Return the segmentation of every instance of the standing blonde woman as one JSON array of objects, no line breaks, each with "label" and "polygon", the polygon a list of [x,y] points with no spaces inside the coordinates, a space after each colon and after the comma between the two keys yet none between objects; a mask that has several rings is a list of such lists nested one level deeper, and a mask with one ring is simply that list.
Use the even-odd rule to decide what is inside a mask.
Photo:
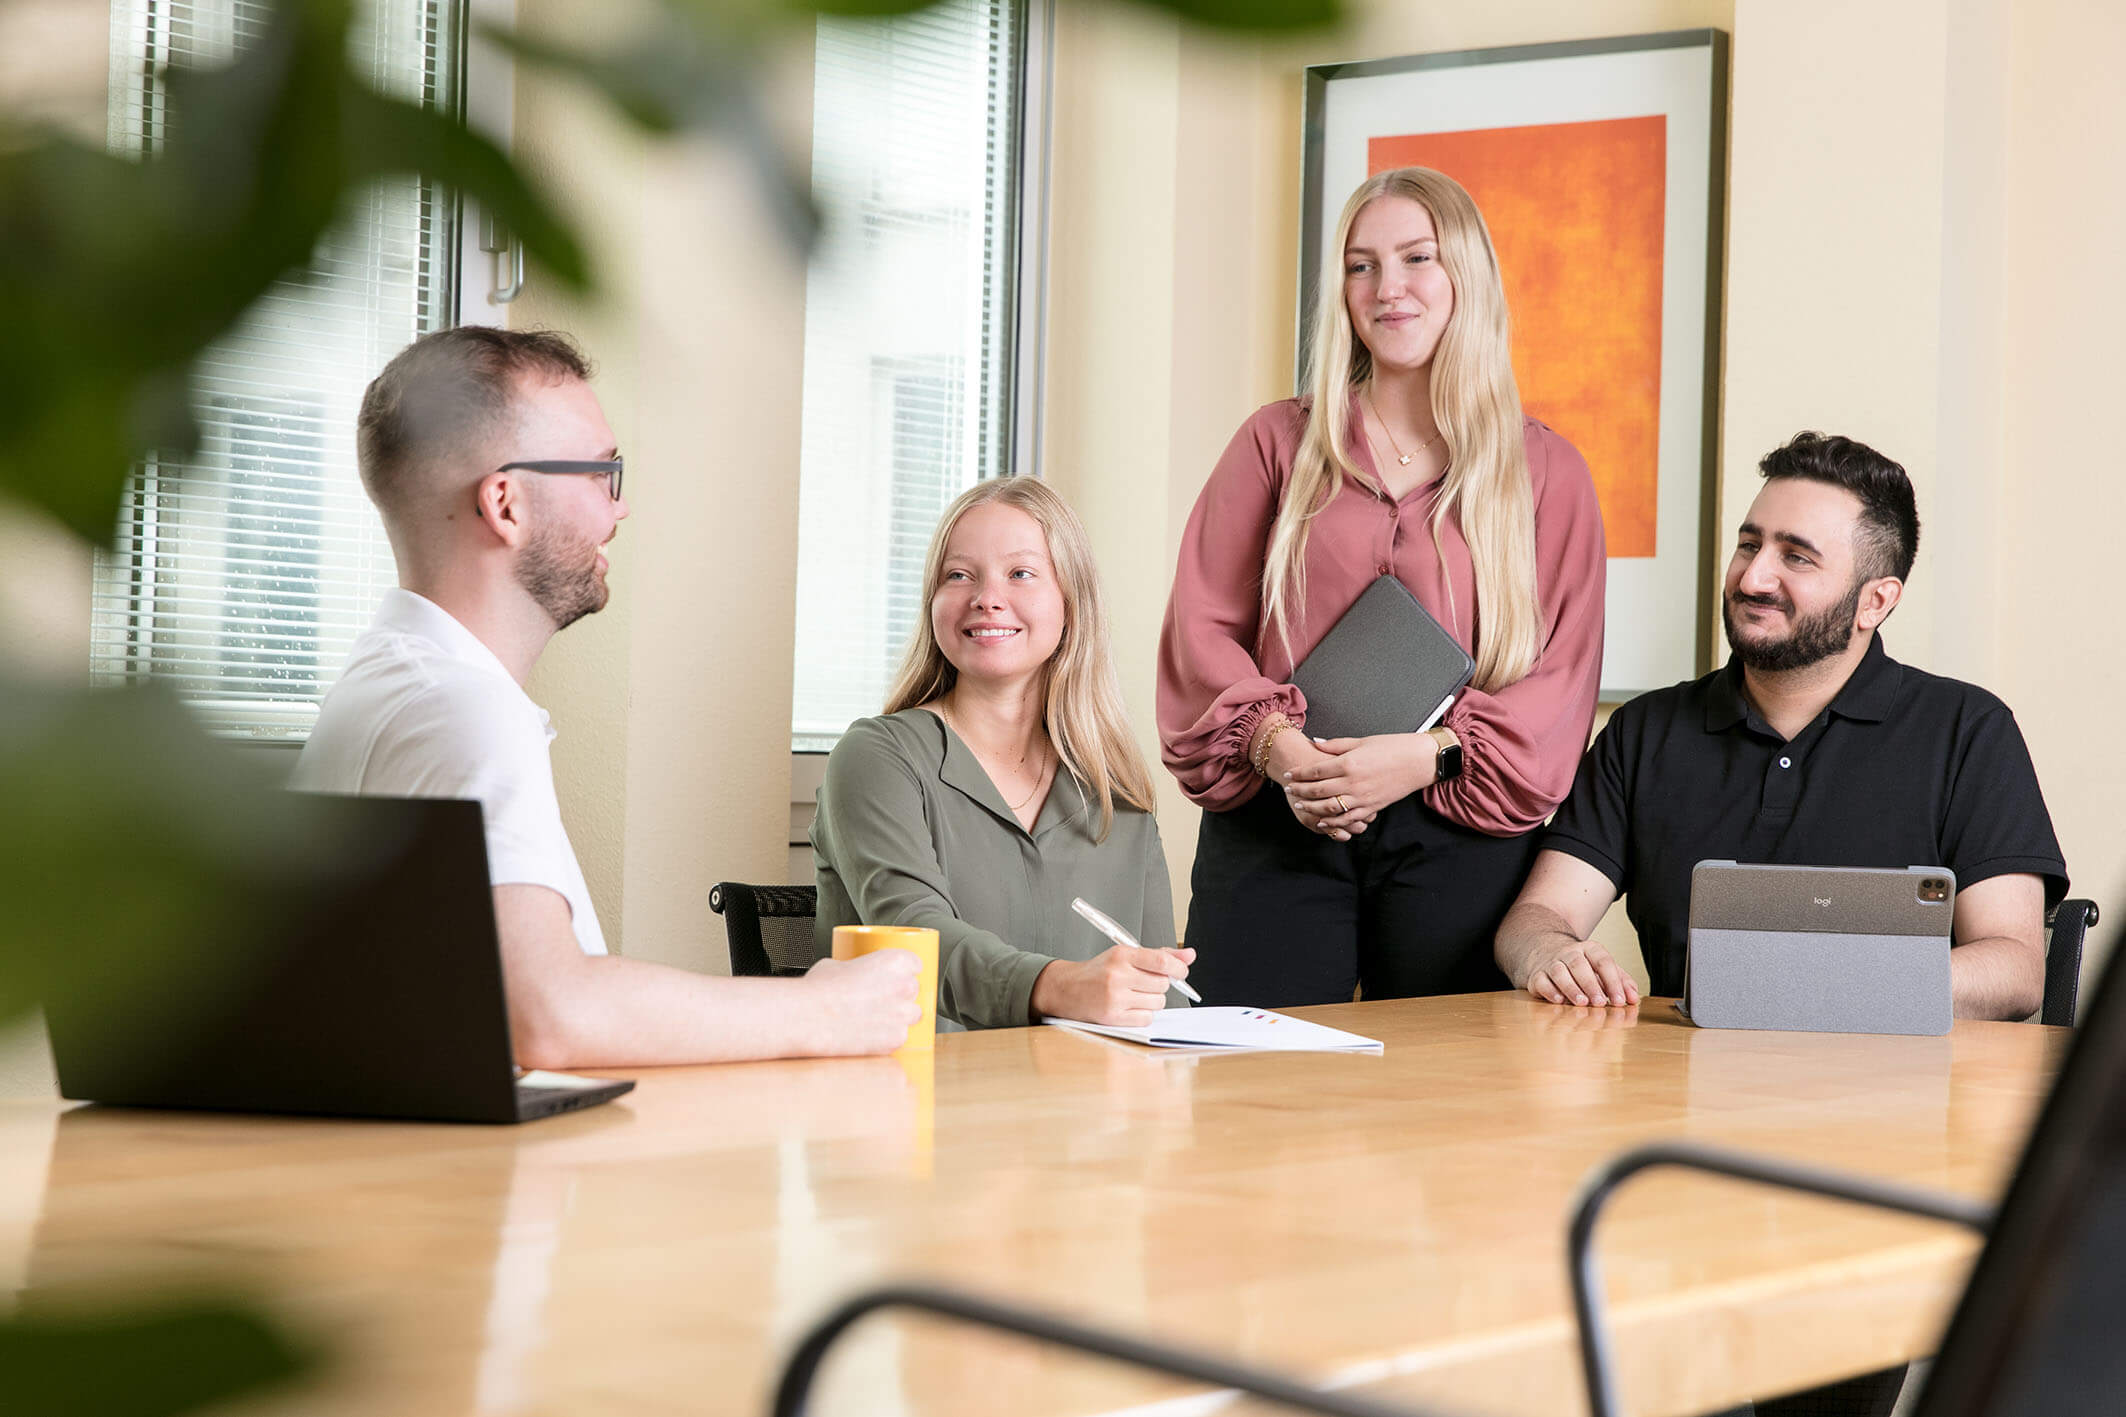
[{"label": "standing blonde woman", "polygon": [[[1186,977],[1193,952],[1177,949],[1166,866],[1154,818],[1152,782],[1121,709],[1094,563],[1082,525],[1058,493],[1032,478],[981,482],[949,506],[929,546],[924,582],[927,608],[882,716],[854,723],[830,754],[812,833],[819,893],[817,940],[824,955],[837,924],[926,925],[940,930],[939,1019],[948,1027],[1018,1026],[1049,1017],[1138,1026],[1170,1003],[1169,985]],[[1132,932],[1145,948],[1112,947],[1070,908],[1080,895]]]},{"label": "standing blonde woman", "polygon": [[[1601,657],[1606,551],[1597,499],[1584,459],[1560,434],[1523,414],[1510,360],[1507,311],[1490,236],[1468,192],[1442,173],[1413,167],[1376,174],[1350,196],[1321,266],[1309,357],[1310,396],[1262,407],[1240,429],[1208,479],[1184,535],[1161,647],[1158,708],[1165,763],[1205,813],[1193,878],[1190,937],[1200,950],[1195,983],[1207,1002],[1275,1005],[1420,995],[1509,987],[1492,960],[1491,937],[1528,869],[1535,829],[1567,794],[1592,724]],[[1397,577],[1475,659],[1475,677],[1434,731],[1315,742],[1292,671],[1378,576]]]}]

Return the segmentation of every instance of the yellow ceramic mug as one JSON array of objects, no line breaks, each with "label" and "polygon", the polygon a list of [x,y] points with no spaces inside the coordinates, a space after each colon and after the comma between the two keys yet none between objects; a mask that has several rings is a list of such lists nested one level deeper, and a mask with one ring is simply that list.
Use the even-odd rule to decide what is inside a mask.
[{"label": "yellow ceramic mug", "polygon": [[906,949],[915,953],[921,962],[918,984],[918,996],[922,1011],[920,1018],[910,1027],[903,1049],[926,1050],[934,1048],[939,939],[935,928],[855,925],[834,927],[832,953],[836,960],[845,960],[880,949]]}]

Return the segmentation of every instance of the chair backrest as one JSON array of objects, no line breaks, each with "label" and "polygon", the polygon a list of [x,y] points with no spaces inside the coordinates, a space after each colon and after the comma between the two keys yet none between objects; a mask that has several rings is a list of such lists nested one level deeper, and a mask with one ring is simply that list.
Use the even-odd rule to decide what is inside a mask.
[{"label": "chair backrest", "polygon": [[726,882],[711,888],[710,908],[725,917],[732,974],[739,976],[802,976],[815,960],[814,923],[817,912],[817,889],[809,885],[765,886]]},{"label": "chair backrest", "polygon": [[2118,1337],[2126,1317],[2126,1116],[2126,971],[2107,969],[2057,1079],[1949,1326],[1914,1417],[2070,1417],[2118,1413],[2126,1403],[2126,1347]]},{"label": "chair backrest", "polygon": [[2069,899],[2061,902],[2049,919],[2043,999],[2040,1021],[2049,1026],[2072,1026],[2075,1020],[2081,963],[2086,933],[2099,919],[2096,903],[2086,899]]}]

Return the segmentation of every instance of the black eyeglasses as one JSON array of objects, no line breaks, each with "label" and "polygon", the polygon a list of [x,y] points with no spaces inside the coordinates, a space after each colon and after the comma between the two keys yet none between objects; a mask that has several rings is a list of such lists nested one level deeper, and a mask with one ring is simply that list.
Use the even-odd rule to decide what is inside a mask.
[{"label": "black eyeglasses", "polygon": [[625,458],[616,457],[609,460],[543,460],[511,462],[501,466],[495,471],[524,470],[547,474],[603,475],[606,479],[611,498],[616,501],[621,498]]}]

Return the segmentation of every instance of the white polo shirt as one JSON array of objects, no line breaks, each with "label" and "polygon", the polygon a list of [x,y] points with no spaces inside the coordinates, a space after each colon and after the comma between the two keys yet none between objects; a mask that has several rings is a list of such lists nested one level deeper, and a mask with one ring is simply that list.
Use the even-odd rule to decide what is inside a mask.
[{"label": "white polo shirt", "polygon": [[375,621],[355,644],[346,671],[328,693],[290,784],[301,790],[373,795],[467,798],[481,801],[492,884],[526,883],[547,886],[567,899],[578,944],[587,955],[608,952],[580,867],[561,821],[550,764],[551,722],[486,645],[442,608],[412,592],[397,588],[386,593]]}]

